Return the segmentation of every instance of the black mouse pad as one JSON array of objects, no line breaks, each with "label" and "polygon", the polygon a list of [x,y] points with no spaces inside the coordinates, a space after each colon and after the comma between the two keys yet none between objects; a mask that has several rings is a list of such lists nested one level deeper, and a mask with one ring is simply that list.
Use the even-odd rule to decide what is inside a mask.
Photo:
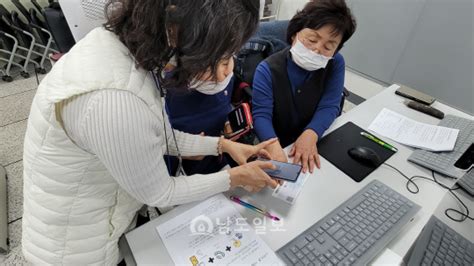
[{"label": "black mouse pad", "polygon": [[318,153],[346,174],[351,177],[354,181],[359,182],[380,166],[380,164],[376,167],[363,165],[349,156],[348,150],[355,147],[360,146],[366,147],[371,149],[377,153],[381,160],[381,164],[391,157],[395,152],[384,147],[379,144],[364,137],[359,133],[364,132],[369,133],[350,121],[334,131],[322,138],[318,143]]}]

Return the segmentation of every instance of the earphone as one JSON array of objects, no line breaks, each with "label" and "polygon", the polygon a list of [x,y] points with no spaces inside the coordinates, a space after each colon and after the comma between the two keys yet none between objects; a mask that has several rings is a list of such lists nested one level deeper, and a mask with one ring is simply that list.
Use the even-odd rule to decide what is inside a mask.
[{"label": "earphone", "polygon": [[[182,165],[182,158],[176,139],[175,131],[171,125],[172,137],[173,135],[173,140],[175,143],[177,153],[178,161],[178,167],[175,176],[184,175],[186,175]],[[155,73],[151,70],[151,74],[154,80],[156,86],[160,93],[160,97],[165,98],[166,96],[166,89],[163,88],[160,83],[158,78]],[[163,121],[163,126],[165,138],[167,155],[168,154],[169,156],[169,146],[165,119],[166,119],[164,111],[164,107],[165,106],[161,105],[161,109]],[[172,169],[171,167],[171,163],[169,157],[168,158],[167,163],[168,169]]]}]

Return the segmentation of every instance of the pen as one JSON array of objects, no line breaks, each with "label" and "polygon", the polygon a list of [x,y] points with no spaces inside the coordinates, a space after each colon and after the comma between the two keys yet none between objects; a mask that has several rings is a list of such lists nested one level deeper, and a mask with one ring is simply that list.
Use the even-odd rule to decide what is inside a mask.
[{"label": "pen", "polygon": [[388,144],[376,137],[370,134],[365,132],[361,132],[360,134],[370,140],[384,147],[395,152],[399,151],[398,150],[398,149],[389,144]]},{"label": "pen", "polygon": [[276,221],[280,221],[280,218],[277,217],[270,214],[270,213],[263,210],[246,202],[243,201],[239,198],[235,196],[230,196],[230,199],[235,202],[247,208],[255,211],[271,219]]}]

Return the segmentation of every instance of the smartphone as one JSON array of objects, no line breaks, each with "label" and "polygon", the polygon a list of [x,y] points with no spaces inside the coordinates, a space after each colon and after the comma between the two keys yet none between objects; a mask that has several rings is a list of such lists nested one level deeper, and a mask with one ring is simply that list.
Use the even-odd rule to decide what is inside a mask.
[{"label": "smartphone", "polygon": [[474,165],[474,143],[470,145],[470,146],[466,151],[466,152],[462,154],[462,156],[458,159],[454,165],[456,167],[461,169],[467,171]]},{"label": "smartphone", "polygon": [[287,163],[278,161],[270,160],[263,158],[258,158],[258,160],[265,161],[269,161],[276,166],[277,169],[274,170],[270,169],[264,169],[264,170],[267,174],[273,178],[291,182],[296,182],[301,172],[302,168],[302,166],[298,164]]},{"label": "smartphone", "polygon": [[396,94],[409,99],[428,105],[430,105],[435,102],[436,99],[428,95],[403,85],[400,85],[400,88],[395,91]]},{"label": "smartphone", "polygon": [[238,132],[251,129],[253,126],[252,116],[251,114],[250,107],[247,103],[243,103],[228,114],[228,119],[233,132]]}]

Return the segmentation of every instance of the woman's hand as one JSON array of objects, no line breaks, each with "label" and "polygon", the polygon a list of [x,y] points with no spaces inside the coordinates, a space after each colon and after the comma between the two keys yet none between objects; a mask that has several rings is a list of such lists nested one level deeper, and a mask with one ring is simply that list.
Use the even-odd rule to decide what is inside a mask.
[{"label": "woman's hand", "polygon": [[265,150],[266,147],[277,141],[277,139],[271,139],[254,146],[242,144],[225,139],[222,139],[222,151],[229,154],[235,162],[236,161],[240,166],[246,163],[248,158],[252,156],[252,155],[256,155],[270,159],[272,159],[271,155]]},{"label": "woman's hand", "polygon": [[318,140],[318,136],[312,129],[306,129],[300,136],[296,141],[289,154],[290,157],[294,157],[293,159],[293,163],[300,163],[303,167],[303,173],[305,173],[309,170],[312,174],[313,172],[315,164],[319,170],[320,166],[320,160],[316,145]]},{"label": "woman's hand", "polygon": [[288,159],[279,141],[275,141],[275,142],[267,146],[266,150],[268,151],[272,159],[277,161],[284,162],[288,162]]},{"label": "woman's hand", "polygon": [[239,187],[243,187],[250,192],[257,192],[267,186],[271,187],[273,189],[277,187],[277,182],[269,177],[262,169],[275,169],[275,166],[271,162],[265,161],[258,161],[258,160],[227,170],[230,176],[231,182],[231,188]]}]

